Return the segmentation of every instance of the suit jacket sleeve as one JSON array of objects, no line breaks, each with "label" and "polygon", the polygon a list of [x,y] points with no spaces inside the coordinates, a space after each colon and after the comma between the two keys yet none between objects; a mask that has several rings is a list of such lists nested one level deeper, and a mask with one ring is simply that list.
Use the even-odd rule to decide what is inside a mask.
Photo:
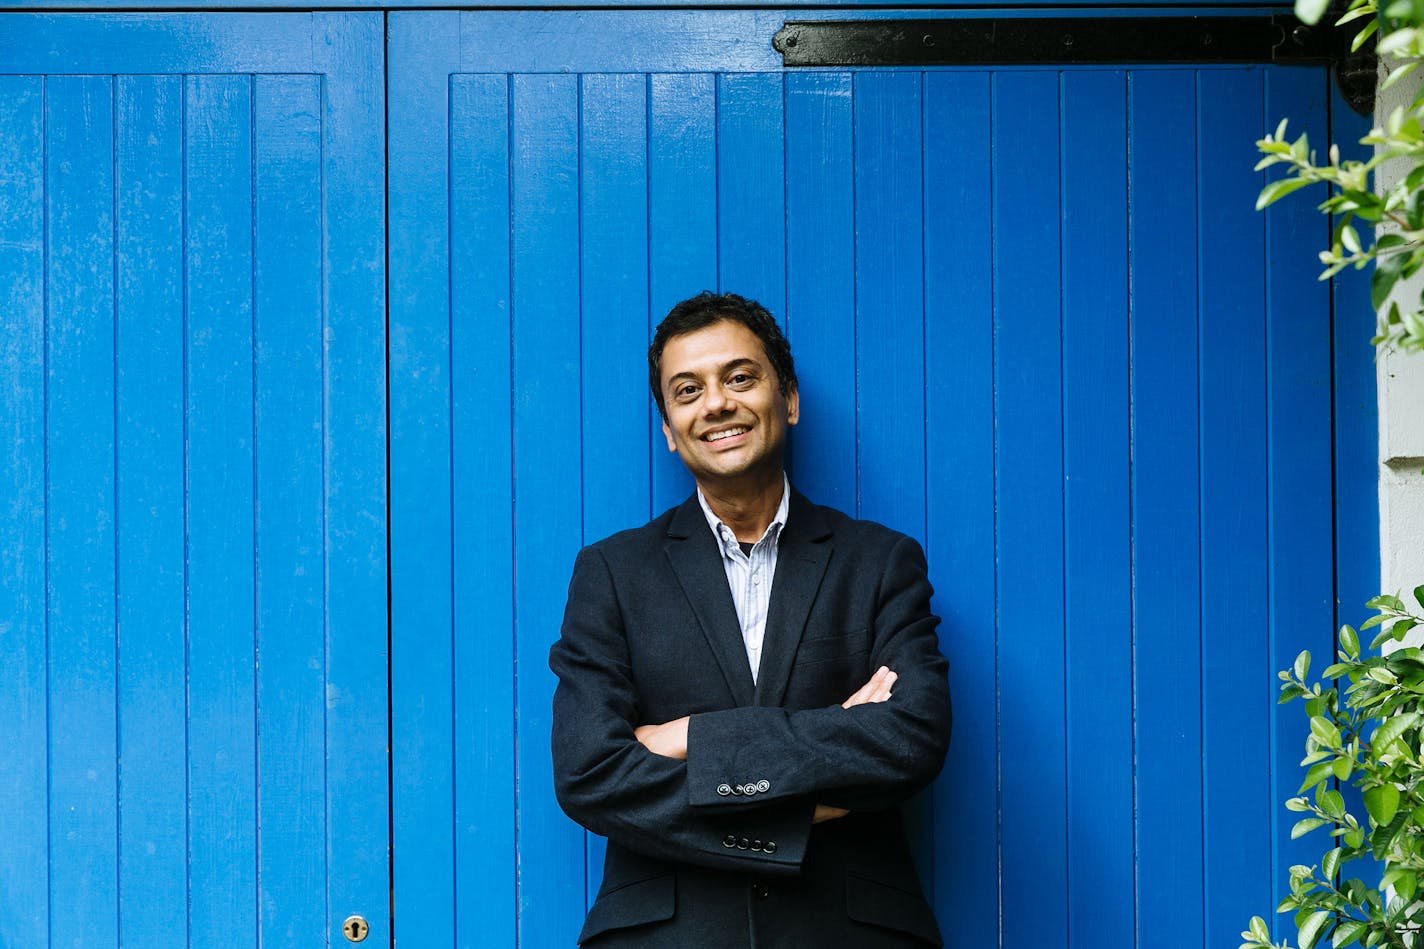
[{"label": "suit jacket sleeve", "polygon": [[584,827],[649,856],[727,869],[786,874],[798,872],[809,836],[813,802],[783,795],[732,814],[691,806],[686,762],[653,754],[637,741],[633,730],[639,722],[637,699],[631,678],[627,642],[615,589],[605,560],[595,547],[581,551],[575,564],[561,636],[550,651],[550,666],[559,679],[554,696],[551,740],[556,794],[564,811]]},{"label": "suit jacket sleeve", "polygon": [[[714,810],[805,797],[853,811],[881,809],[895,805],[932,781],[941,769],[948,746],[951,715],[946,661],[937,648],[937,619],[930,611],[931,590],[922,549],[912,538],[901,536],[891,547],[878,584],[870,670],[886,664],[899,675],[889,701],[843,709],[838,706],[794,711],[773,707],[741,707],[691,716],[688,739],[688,791],[693,808]],[[754,774],[768,786],[752,798],[725,794],[726,787]]]}]

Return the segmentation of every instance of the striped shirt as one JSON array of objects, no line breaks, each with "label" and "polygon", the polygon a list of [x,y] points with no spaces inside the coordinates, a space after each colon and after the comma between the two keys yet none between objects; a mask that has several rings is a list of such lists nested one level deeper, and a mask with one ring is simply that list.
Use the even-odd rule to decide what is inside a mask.
[{"label": "striped shirt", "polygon": [[743,551],[734,533],[713,512],[699,489],[697,493],[699,503],[717,542],[737,615],[753,681],[757,680],[773,580],[777,561],[779,535],[786,521],[789,508],[789,482],[783,473],[783,495],[772,522],[748,554]]}]

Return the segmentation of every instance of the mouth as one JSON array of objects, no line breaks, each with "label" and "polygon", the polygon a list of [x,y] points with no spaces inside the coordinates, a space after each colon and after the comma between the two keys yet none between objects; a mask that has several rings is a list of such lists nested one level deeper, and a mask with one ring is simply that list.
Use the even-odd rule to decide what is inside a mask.
[{"label": "mouth", "polygon": [[710,443],[714,443],[745,434],[751,430],[746,426],[736,426],[734,427],[722,429],[707,433],[701,436],[702,440]]}]

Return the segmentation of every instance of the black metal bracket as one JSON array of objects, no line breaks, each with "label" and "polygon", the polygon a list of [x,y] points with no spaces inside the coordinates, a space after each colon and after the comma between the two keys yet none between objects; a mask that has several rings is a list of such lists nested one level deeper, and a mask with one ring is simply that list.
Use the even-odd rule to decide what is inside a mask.
[{"label": "black metal bracket", "polygon": [[1333,67],[1344,98],[1360,114],[1373,113],[1376,66],[1372,39],[1358,52],[1349,51],[1354,30],[1336,28],[1333,23],[1310,26],[1287,14],[1269,16],[988,18],[955,18],[786,22],[772,40],[787,67],[866,66],[944,66],[1128,64],[1267,63]]}]

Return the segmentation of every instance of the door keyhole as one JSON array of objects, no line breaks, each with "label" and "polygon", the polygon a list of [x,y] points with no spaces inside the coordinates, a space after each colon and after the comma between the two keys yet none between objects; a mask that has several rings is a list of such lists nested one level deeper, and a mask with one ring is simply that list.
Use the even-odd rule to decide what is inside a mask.
[{"label": "door keyhole", "polygon": [[352,915],[345,920],[342,927],[343,932],[349,942],[358,943],[364,940],[368,934],[369,928],[367,921],[361,915]]}]

